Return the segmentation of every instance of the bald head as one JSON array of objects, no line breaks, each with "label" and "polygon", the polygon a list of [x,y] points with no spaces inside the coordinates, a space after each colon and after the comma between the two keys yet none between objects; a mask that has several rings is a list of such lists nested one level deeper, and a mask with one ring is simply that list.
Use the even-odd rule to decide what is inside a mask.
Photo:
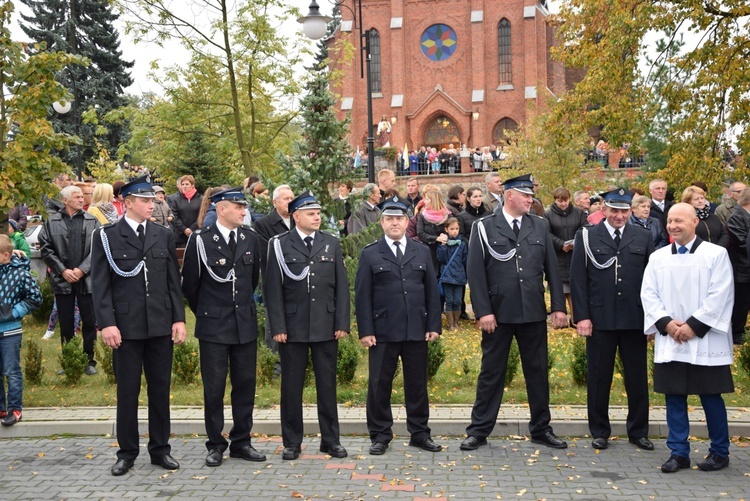
[{"label": "bald head", "polygon": [[667,215],[667,230],[670,235],[678,245],[683,246],[692,241],[695,235],[695,230],[699,221],[695,209],[692,205],[685,203],[678,203],[671,207]]}]

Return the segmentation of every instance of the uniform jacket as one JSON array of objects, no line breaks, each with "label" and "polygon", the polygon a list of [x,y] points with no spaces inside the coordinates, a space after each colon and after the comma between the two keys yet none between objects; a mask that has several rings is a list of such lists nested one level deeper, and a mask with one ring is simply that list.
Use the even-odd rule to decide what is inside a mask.
[{"label": "uniform jacket", "polygon": [[[256,306],[253,293],[259,282],[260,260],[260,248],[259,237],[248,227],[237,227],[237,243],[236,252],[232,255],[228,245],[218,228],[214,225],[195,232],[188,241],[183,260],[182,277],[182,290],[190,308],[196,315],[195,338],[211,342],[225,344],[242,344],[257,340],[258,332]],[[221,278],[225,278],[233,268],[235,275],[234,290],[232,282],[221,283],[217,281],[208,273],[206,265],[210,266],[214,274]],[[200,237],[205,250],[206,262],[201,259],[198,250],[198,241]]]},{"label": "uniform jacket", "polygon": [[[69,241],[67,225],[61,212],[50,215],[39,234],[40,253],[42,258],[50,270],[51,283],[54,294],[72,294],[72,286],[61,275],[64,270],[68,269],[67,265]],[[85,236],[84,251],[84,259],[78,266],[85,275],[79,291],[83,294],[92,294],[91,253],[92,234],[100,225],[97,219],[83,210],[83,232]]]},{"label": "uniform jacket", "polygon": [[[171,335],[171,325],[185,320],[174,234],[171,230],[151,222],[145,222],[145,241],[143,245],[123,217],[117,223],[102,227],[95,232],[92,241],[91,264],[93,281],[95,285],[93,294],[97,325],[100,329],[116,325],[124,339],[135,340]],[[140,261],[145,261],[148,272],[148,288],[146,287],[143,270],[136,276],[129,278],[119,276],[109,265],[102,243],[101,233],[106,233],[113,260],[121,271],[128,272],[134,269]]]},{"label": "uniform jacket", "polygon": [[436,273],[432,266],[432,260],[428,246],[408,239],[401,264],[382,236],[378,241],[365,247],[360,256],[355,283],[355,297],[356,313],[360,338],[371,335],[375,336],[378,342],[425,341],[426,332],[442,332],[441,319],[442,310],[437,285]]},{"label": "uniform jacket", "polygon": [[639,330],[643,328],[644,313],[640,297],[641,285],[644,271],[654,247],[650,231],[636,225],[624,225],[619,250],[603,222],[595,226],[587,227],[589,248],[599,264],[604,264],[611,258],[617,256],[619,260],[607,269],[597,269],[586,254],[583,239],[583,229],[577,233],[572,257],[570,286],[573,305],[574,322],[590,319],[595,330]]},{"label": "uniform jacket", "polygon": [[[339,240],[327,233],[315,231],[312,250],[310,254],[296,229],[270,239],[263,290],[271,336],[286,332],[288,342],[319,342],[333,340],[335,331],[339,330],[350,331],[350,302],[348,281]],[[292,274],[299,275],[306,266],[310,266],[308,278],[296,281],[286,276],[278,263],[274,243],[277,239],[280,243],[284,261]]]},{"label": "uniform jacket", "polygon": [[262,258],[261,262],[265,264],[265,259],[267,255],[268,245],[269,240],[274,236],[282,234],[290,230],[289,229],[275,208],[271,212],[255,221],[254,228],[260,239],[260,250],[262,254]]},{"label": "uniform jacket", "polygon": [[[566,311],[561,278],[547,222],[542,218],[532,215],[523,215],[518,239],[502,213],[498,211],[491,216],[481,219],[474,224],[471,234],[467,264],[467,273],[473,308],[477,318],[493,313],[499,323],[524,323],[544,321],[548,315],[544,295],[545,287],[543,281],[546,275],[551,297],[551,311]],[[493,258],[480,240],[477,225],[484,224],[489,244],[495,252],[504,255],[515,249],[516,253],[514,257],[504,262]]]}]

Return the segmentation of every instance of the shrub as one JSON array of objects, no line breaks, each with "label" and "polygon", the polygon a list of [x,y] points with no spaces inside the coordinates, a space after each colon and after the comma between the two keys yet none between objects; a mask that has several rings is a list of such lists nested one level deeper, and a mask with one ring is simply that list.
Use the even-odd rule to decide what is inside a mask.
[{"label": "shrub", "polygon": [[439,337],[434,341],[428,343],[428,354],[427,377],[429,381],[435,376],[446,357],[446,352],[444,343],[441,337]]},{"label": "shrub", "polygon": [[46,323],[52,310],[55,298],[51,288],[49,277],[46,277],[39,285],[40,291],[42,295],[42,302],[39,308],[36,309],[31,312],[31,316],[38,321]]},{"label": "shrub", "polygon": [[44,367],[43,366],[43,353],[41,348],[34,338],[33,336],[28,336],[26,343],[27,349],[24,358],[24,377],[27,383],[38,385],[42,383]]},{"label": "shrub", "polygon": [[337,369],[337,380],[339,384],[349,384],[354,380],[359,362],[360,350],[358,346],[360,341],[353,335],[348,335],[341,340],[338,344]]},{"label": "shrub", "polygon": [[520,362],[520,353],[515,338],[513,338],[510,347],[506,371],[505,382],[506,387],[511,385],[515,378],[517,374]]},{"label": "shrub", "polygon": [[578,386],[582,386],[586,385],[587,379],[587,367],[586,344],[585,339],[577,336],[573,342],[573,351],[572,349],[573,357],[570,363],[570,368],[574,383]]},{"label": "shrub", "polygon": [[115,384],[116,380],[114,372],[113,359],[113,350],[104,344],[101,339],[96,342],[96,354],[100,367],[107,377],[107,381],[111,384]]},{"label": "shrub", "polygon": [[67,383],[71,385],[76,385],[80,380],[83,375],[88,362],[88,356],[83,350],[81,337],[76,336],[68,342],[63,345],[61,354],[59,359]]},{"label": "shrub", "polygon": [[176,381],[181,384],[189,385],[195,383],[200,370],[200,365],[199,348],[197,343],[193,341],[187,341],[179,345],[176,345],[174,349],[173,362],[173,371]]},{"label": "shrub", "polygon": [[[746,373],[750,377],[750,340],[749,340],[740,345],[738,355],[738,363]],[[745,339],[748,339],[746,332]]]},{"label": "shrub", "polygon": [[548,350],[548,366],[547,364],[548,373],[551,371],[554,366],[556,362],[557,357],[557,353],[552,351]]},{"label": "shrub", "polygon": [[257,376],[257,380],[260,385],[270,384],[275,376],[275,367],[279,360],[278,354],[275,353],[268,348],[262,336],[259,336],[258,343],[256,372]]}]

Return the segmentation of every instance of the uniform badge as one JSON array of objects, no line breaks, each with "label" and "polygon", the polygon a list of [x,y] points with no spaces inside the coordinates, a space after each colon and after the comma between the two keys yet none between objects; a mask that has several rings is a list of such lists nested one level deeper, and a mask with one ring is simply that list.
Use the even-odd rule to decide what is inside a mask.
[{"label": "uniform badge", "polygon": [[216,242],[220,241],[219,240],[219,236],[215,234],[213,236],[213,240]]},{"label": "uniform badge", "polygon": [[625,190],[622,188],[620,188],[620,190],[618,192],[619,195],[623,196],[625,194]]},{"label": "uniform badge", "polygon": [[222,258],[220,259],[219,260],[219,264],[223,266],[224,265],[226,264],[226,259]]},{"label": "uniform badge", "polygon": [[329,247],[329,245],[326,245],[325,250],[325,251],[323,252],[328,253]]},{"label": "uniform badge", "polygon": [[245,236],[243,233],[240,233],[240,239],[244,241],[246,237]]}]

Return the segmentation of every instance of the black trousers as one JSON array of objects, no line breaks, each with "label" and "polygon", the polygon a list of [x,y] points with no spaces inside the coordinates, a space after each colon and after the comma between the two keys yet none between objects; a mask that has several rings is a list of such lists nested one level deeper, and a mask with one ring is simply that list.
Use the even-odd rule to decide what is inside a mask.
[{"label": "black trousers", "polygon": [[732,334],[734,343],[738,344],[742,342],[747,318],[748,310],[750,307],[750,283],[734,282],[735,290],[734,303],[731,321],[732,323]]},{"label": "black trousers", "polygon": [[618,347],[624,370],[624,381],[628,402],[628,414],[626,420],[627,436],[632,439],[648,437],[649,400],[648,395],[647,362],[647,338],[641,330],[595,331],[586,340],[587,362],[587,400],[589,428],[592,438],[609,438],[611,434],[611,427],[608,413],[608,409],[616,355]]},{"label": "black trousers", "polygon": [[231,345],[199,340],[201,372],[204,388],[204,419],[208,438],[206,445],[208,450],[218,449],[224,452],[229,444],[222,434],[224,426],[224,405],[223,401],[226,387],[227,374],[229,373],[232,388],[231,397],[233,424],[229,434],[232,450],[238,450],[251,443],[250,434],[252,427],[256,381],[257,341]]},{"label": "black trousers", "polygon": [[283,443],[284,447],[297,447],[303,442],[303,423],[302,400],[304,378],[309,352],[311,353],[316,385],[318,417],[321,434],[321,445],[329,446],[340,444],[336,388],[336,376],[338,345],[337,339],[323,342],[308,343],[290,342],[278,344],[281,367],[281,422]]},{"label": "black trousers", "polygon": [[116,426],[117,438],[120,448],[117,453],[117,458],[134,460],[139,455],[138,400],[141,387],[141,372],[145,373],[148,398],[148,427],[149,433],[148,452],[155,459],[171,452],[168,442],[170,431],[170,416],[169,397],[172,367],[173,342],[170,335],[142,340],[122,340],[122,344],[113,352],[114,369],[117,380],[117,417]]},{"label": "black trousers", "polygon": [[89,365],[95,366],[94,354],[94,350],[96,338],[96,325],[92,294],[80,294],[80,284],[72,284],[72,294],[56,294],[55,298],[57,305],[61,337],[61,346],[73,339],[75,332],[75,327],[74,314],[76,297],[78,300],[78,306],[82,321],[82,328],[83,348],[89,359]]},{"label": "black trousers", "polygon": [[503,397],[508,358],[513,336],[518,344],[526,386],[531,416],[529,428],[532,437],[539,437],[552,430],[549,424],[551,419],[549,404],[547,326],[546,321],[521,324],[499,324],[495,331],[491,333],[483,332],[481,345],[483,354],[477,385],[476,399],[472,411],[471,422],[466,431],[467,435],[484,438],[490,435],[495,425]]},{"label": "black trousers", "polygon": [[408,341],[404,342],[382,342],[369,348],[369,380],[366,406],[367,424],[371,441],[389,443],[393,437],[392,427],[393,421],[391,406],[391,397],[393,381],[399,358],[401,358],[404,381],[404,399],[407,416],[407,429],[413,439],[418,440],[430,436],[431,431],[428,425],[429,415],[429,407],[427,385],[428,346],[426,341]]}]

